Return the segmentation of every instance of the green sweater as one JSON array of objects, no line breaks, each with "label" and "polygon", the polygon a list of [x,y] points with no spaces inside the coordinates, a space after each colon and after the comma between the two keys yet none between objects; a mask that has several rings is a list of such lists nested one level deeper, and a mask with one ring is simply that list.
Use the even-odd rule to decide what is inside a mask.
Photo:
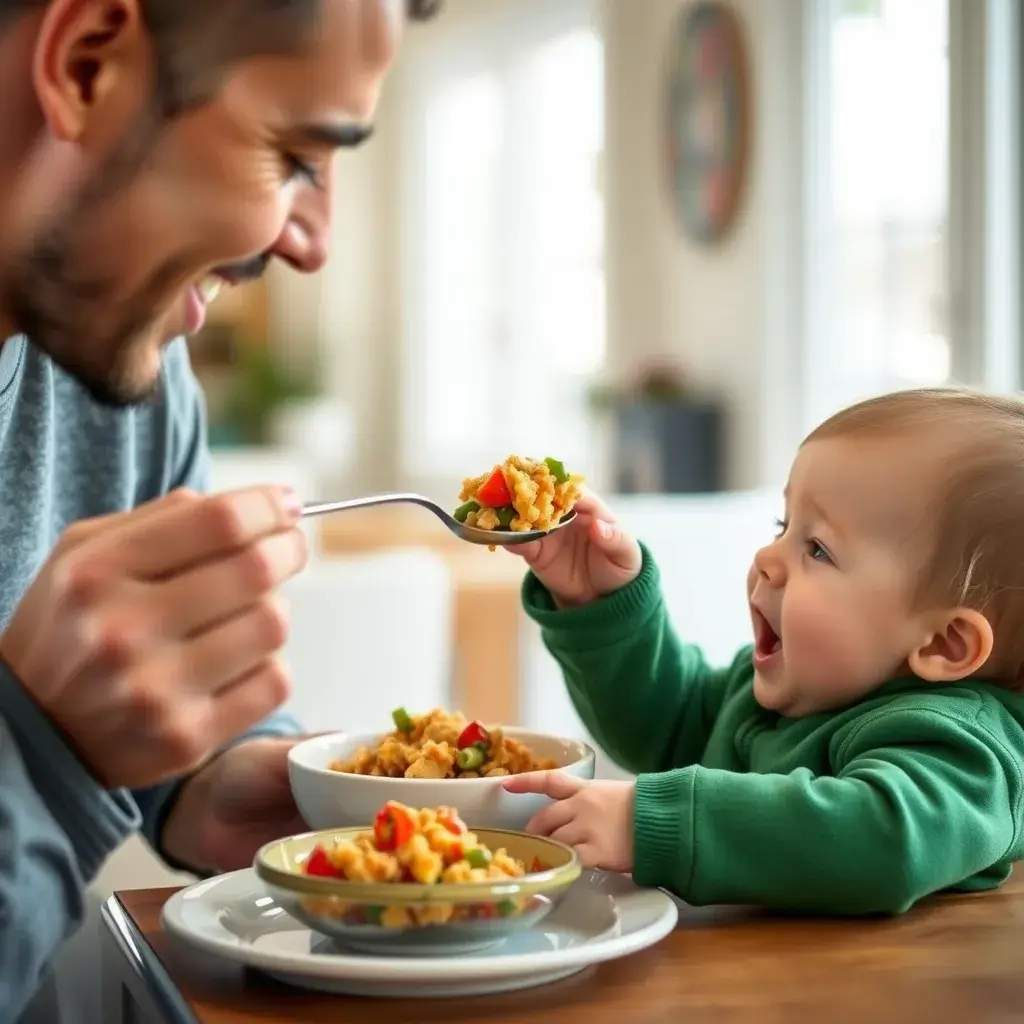
[{"label": "green sweater", "polygon": [[574,706],[597,742],[620,766],[637,775],[634,813],[635,881],[669,889],[691,904],[736,903],[833,914],[902,913],[928,894],[943,890],[978,891],[1001,885],[1024,852],[1021,827],[1024,766],[1024,697],[976,680],[934,688],[916,679],[894,680],[847,709],[793,720],[764,710],[755,701],[750,647],[741,651],[727,668],[711,668],[698,648],[680,643],[665,611],[657,568],[646,549],[641,574],[631,585],[586,607],[559,611],[538,579],[529,573],[522,588],[526,612],[540,625],[545,645],[561,666]]}]

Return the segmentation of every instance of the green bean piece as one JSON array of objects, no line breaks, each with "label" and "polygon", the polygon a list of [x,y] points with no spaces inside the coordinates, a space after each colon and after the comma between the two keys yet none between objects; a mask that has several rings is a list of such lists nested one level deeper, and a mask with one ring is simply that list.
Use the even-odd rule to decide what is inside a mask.
[{"label": "green bean piece", "polygon": [[492,857],[490,853],[487,849],[479,847],[474,847],[465,852],[465,858],[472,868],[485,868],[491,863]]},{"label": "green bean piece", "polygon": [[509,530],[513,521],[516,517],[517,513],[514,507],[507,506],[497,510],[497,514],[500,530]]},{"label": "green bean piece", "polygon": [[465,523],[469,514],[480,511],[481,506],[476,501],[470,500],[462,505],[453,513],[453,517],[460,523]]},{"label": "green bean piece", "polygon": [[562,461],[547,457],[544,461],[550,471],[555,478],[557,484],[566,483],[569,479],[569,475],[564,466]]},{"label": "green bean piece", "polygon": [[466,748],[461,749],[457,752],[456,759],[459,768],[463,770],[474,770],[480,767],[484,763],[485,757],[484,752],[474,745]]},{"label": "green bean piece", "polygon": [[411,733],[414,728],[414,724],[408,712],[403,708],[397,708],[392,713],[393,722],[397,731],[407,734]]}]

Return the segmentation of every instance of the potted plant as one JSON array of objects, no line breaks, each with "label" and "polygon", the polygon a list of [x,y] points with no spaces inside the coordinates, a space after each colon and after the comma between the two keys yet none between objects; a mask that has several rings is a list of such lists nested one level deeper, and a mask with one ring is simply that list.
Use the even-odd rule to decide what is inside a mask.
[{"label": "potted plant", "polygon": [[643,368],[633,380],[622,383],[596,380],[589,392],[589,402],[597,412],[611,417],[614,450],[613,471],[616,490],[620,493],[708,493],[722,490],[723,411],[720,403],[700,395],[691,387],[684,374],[670,364],[660,363]]},{"label": "potted plant", "polygon": [[243,444],[264,445],[272,442],[276,416],[294,403],[312,401],[320,395],[316,366],[297,369],[284,359],[268,344],[239,346],[229,389],[223,406],[222,421],[230,426],[231,431]]}]

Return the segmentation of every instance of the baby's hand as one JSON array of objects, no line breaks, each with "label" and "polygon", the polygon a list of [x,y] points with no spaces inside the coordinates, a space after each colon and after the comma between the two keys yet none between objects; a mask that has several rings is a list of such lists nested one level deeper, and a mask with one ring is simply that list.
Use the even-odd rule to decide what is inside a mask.
[{"label": "baby's hand", "polygon": [[612,515],[598,499],[585,492],[576,503],[576,520],[539,541],[506,549],[522,556],[537,577],[552,594],[558,606],[564,608],[586,605],[627,585],[639,574],[642,562],[641,550],[636,540],[622,531]]},{"label": "baby's hand", "polygon": [[502,785],[510,793],[532,793],[545,795],[554,801],[533,817],[526,827],[527,832],[550,837],[575,849],[584,868],[595,868],[627,874],[633,870],[634,854],[634,784],[630,782],[584,780],[555,770],[510,776]]}]

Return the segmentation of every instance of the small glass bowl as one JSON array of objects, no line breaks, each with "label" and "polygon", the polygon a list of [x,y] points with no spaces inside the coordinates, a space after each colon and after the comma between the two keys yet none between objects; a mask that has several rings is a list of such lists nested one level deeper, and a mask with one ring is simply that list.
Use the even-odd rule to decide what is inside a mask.
[{"label": "small glass bowl", "polygon": [[551,839],[506,830],[472,829],[479,842],[494,852],[502,848],[529,867],[537,863],[544,868],[513,879],[475,883],[368,883],[306,875],[303,864],[318,844],[328,846],[370,831],[365,826],[305,833],[268,843],[255,854],[254,870],[276,903],[307,927],[350,948],[386,955],[448,955],[492,946],[513,932],[533,927],[546,917],[557,905],[582,872],[575,850]]}]

